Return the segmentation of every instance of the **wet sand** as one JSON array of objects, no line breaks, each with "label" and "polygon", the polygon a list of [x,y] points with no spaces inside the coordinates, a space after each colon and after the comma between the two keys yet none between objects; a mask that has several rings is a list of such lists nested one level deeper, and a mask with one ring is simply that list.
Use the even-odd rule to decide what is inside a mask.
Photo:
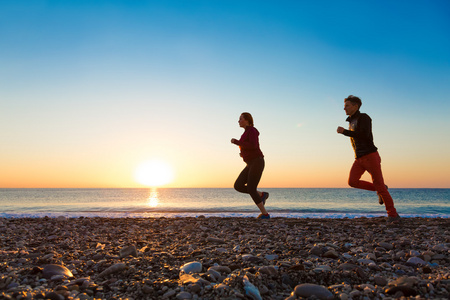
[{"label": "wet sand", "polygon": [[275,218],[264,221],[248,218],[60,218],[0,219],[0,299],[257,299],[393,299],[403,297],[413,299],[448,299],[450,295],[450,219],[429,218],[404,218],[400,224],[386,225],[384,218],[330,219],[301,219]]}]

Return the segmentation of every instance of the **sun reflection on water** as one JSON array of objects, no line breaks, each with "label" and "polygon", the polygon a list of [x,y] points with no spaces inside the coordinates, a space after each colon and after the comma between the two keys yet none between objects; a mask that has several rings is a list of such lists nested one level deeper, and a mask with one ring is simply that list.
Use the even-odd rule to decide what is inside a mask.
[{"label": "sun reflection on water", "polygon": [[156,189],[152,189],[150,193],[150,195],[148,199],[148,206],[151,207],[157,207],[159,203],[158,195],[158,191]]}]

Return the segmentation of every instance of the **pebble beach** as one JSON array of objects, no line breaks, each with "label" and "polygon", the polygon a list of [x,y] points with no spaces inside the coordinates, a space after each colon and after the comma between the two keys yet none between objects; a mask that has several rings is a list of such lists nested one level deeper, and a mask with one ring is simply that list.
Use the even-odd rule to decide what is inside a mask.
[{"label": "pebble beach", "polygon": [[450,299],[450,218],[404,218],[398,224],[387,224],[383,217],[346,219],[315,219],[273,218],[267,221],[248,218],[200,217],[177,218],[47,218],[0,218],[0,299],[259,299]]}]

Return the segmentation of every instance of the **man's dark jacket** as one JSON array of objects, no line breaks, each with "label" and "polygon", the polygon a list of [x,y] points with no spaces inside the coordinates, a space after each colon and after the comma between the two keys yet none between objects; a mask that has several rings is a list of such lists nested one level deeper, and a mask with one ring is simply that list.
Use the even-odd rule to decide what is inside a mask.
[{"label": "man's dark jacket", "polygon": [[346,119],[349,123],[349,130],[344,130],[343,135],[351,137],[351,142],[357,159],[363,156],[377,151],[377,148],[374,144],[373,140],[371,119],[366,113],[362,113],[358,110],[356,113]]}]

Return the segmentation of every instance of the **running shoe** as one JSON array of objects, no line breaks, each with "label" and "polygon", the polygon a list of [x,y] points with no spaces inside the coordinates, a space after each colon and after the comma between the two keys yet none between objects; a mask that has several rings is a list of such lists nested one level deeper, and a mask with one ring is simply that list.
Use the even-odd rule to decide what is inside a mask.
[{"label": "running shoe", "polygon": [[384,204],[384,199],[383,201],[382,195],[378,194],[379,204],[382,205]]},{"label": "running shoe", "polygon": [[[384,204],[384,199],[383,201],[382,195],[378,194],[379,204],[382,205]],[[388,188],[387,184],[386,186],[385,184],[386,188],[387,190]]]},{"label": "running shoe", "polygon": [[261,198],[262,202],[264,205],[265,206],[266,201],[269,197],[269,193],[265,192],[262,192],[262,194]]},{"label": "running shoe", "polygon": [[397,224],[401,222],[401,218],[397,213],[397,216],[393,217],[389,216],[387,217],[386,222],[388,224]]},{"label": "running shoe", "polygon": [[265,215],[264,214],[260,214],[257,218],[258,219],[270,219],[270,215],[269,214]]}]

